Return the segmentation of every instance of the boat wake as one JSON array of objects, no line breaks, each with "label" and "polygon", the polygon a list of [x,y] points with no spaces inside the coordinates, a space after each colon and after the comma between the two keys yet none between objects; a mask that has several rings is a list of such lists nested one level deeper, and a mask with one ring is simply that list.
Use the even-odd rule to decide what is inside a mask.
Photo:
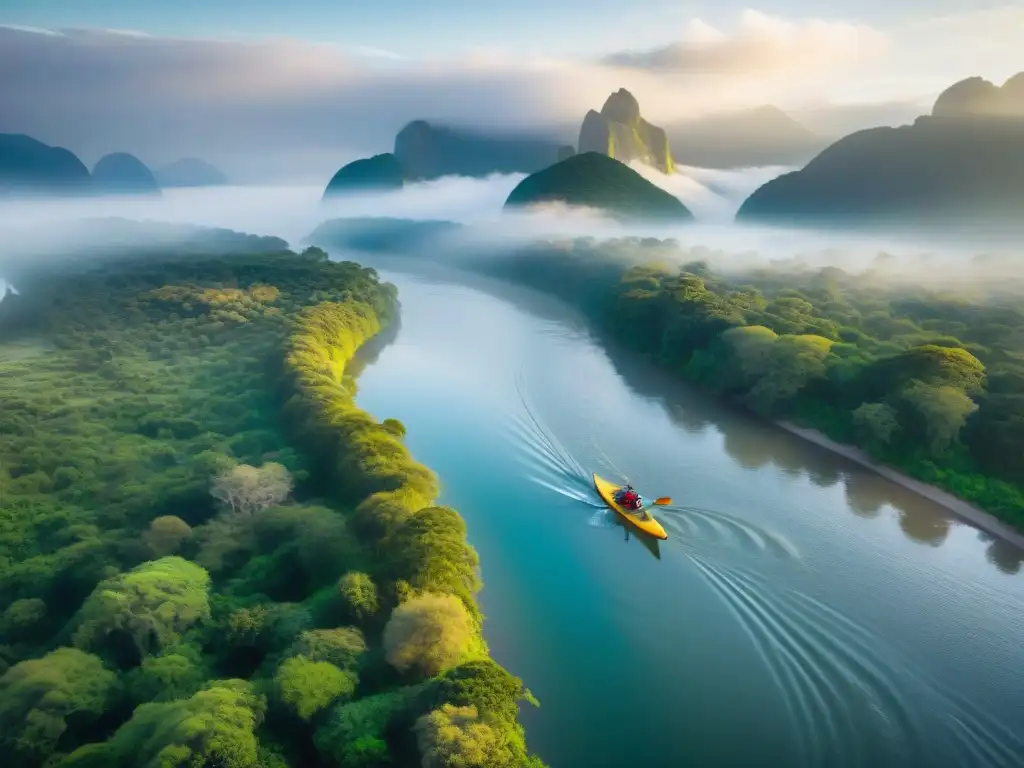
[{"label": "boat wake", "polygon": [[840,612],[812,596],[788,588],[747,568],[728,565],[683,539],[681,546],[701,576],[732,614],[753,645],[775,683],[788,715],[801,766],[913,765],[1019,765],[1024,743],[1009,727],[975,709],[931,678],[913,661]]},{"label": "boat wake", "polygon": [[725,512],[698,507],[679,505],[670,505],[659,509],[663,526],[676,534],[681,539],[699,546],[704,550],[721,548],[736,550],[794,560],[801,560],[801,554],[797,546],[784,535]]},{"label": "boat wake", "polygon": [[509,416],[506,425],[519,452],[519,462],[526,472],[526,477],[533,482],[567,498],[598,509],[605,508],[594,492],[590,474],[538,416],[528,399],[524,381],[521,375],[515,383],[523,411]]}]

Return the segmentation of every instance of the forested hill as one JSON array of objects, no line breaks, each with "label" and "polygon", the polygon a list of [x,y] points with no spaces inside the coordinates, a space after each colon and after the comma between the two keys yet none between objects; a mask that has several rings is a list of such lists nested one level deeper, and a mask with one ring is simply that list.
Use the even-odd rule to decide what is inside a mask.
[{"label": "forested hill", "polygon": [[20,293],[0,303],[0,401],[4,402],[0,521],[0,763],[6,767],[184,765],[253,766],[542,765],[527,753],[516,702],[533,699],[520,681],[489,659],[476,600],[478,562],[457,511],[434,505],[437,478],[409,455],[398,420],[378,421],[356,407],[347,364],[360,344],[395,317],[396,290],[356,263],[331,263],[319,249],[231,255],[157,253],[19,278]]}]

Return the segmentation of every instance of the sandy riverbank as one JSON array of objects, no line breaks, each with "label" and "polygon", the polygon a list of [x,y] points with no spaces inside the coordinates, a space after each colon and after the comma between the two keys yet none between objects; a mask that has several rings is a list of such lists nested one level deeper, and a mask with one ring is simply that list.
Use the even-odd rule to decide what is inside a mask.
[{"label": "sandy riverbank", "polygon": [[776,424],[789,432],[850,460],[911,491],[940,505],[955,516],[988,533],[1024,549],[1024,535],[987,512],[943,490],[910,477],[891,468],[872,461],[866,454],[856,447],[836,442],[817,431],[799,427],[789,422],[781,421]]}]

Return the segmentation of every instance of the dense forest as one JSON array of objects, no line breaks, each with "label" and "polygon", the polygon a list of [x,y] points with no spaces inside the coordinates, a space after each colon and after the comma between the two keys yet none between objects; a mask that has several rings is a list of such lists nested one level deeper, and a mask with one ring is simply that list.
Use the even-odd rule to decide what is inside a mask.
[{"label": "dense forest", "polygon": [[678,243],[653,239],[581,240],[540,243],[511,255],[472,260],[475,268],[558,295],[584,310],[599,328],[680,374],[771,419],[787,419],[819,430],[835,440],[859,446],[875,458],[980,506],[1024,530],[1024,312],[1017,292],[1008,290],[952,291],[898,284],[880,270],[851,274],[835,267],[767,266],[727,275],[716,273],[702,259],[680,264]]},{"label": "dense forest", "polygon": [[0,516],[0,765],[21,766],[360,766],[543,766],[527,750],[517,714],[520,700],[537,704],[522,683],[489,658],[477,605],[478,561],[457,511],[435,504],[438,480],[407,451],[401,422],[375,419],[354,404],[353,356],[361,344],[397,317],[397,290],[357,263],[331,263],[323,251],[262,248],[226,256],[189,248],[70,262],[61,270],[19,271],[17,294],[0,301],[0,400],[3,410]]}]

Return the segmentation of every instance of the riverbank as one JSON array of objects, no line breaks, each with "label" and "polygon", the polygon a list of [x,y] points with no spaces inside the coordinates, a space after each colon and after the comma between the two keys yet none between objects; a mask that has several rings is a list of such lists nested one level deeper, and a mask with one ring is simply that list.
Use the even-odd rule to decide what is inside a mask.
[{"label": "riverbank", "polygon": [[836,442],[816,430],[800,427],[788,421],[775,421],[777,426],[788,432],[866,468],[903,488],[911,491],[939,505],[957,517],[983,531],[1024,549],[1024,536],[991,514],[937,487],[923,482],[874,461],[861,450],[853,446]]}]

